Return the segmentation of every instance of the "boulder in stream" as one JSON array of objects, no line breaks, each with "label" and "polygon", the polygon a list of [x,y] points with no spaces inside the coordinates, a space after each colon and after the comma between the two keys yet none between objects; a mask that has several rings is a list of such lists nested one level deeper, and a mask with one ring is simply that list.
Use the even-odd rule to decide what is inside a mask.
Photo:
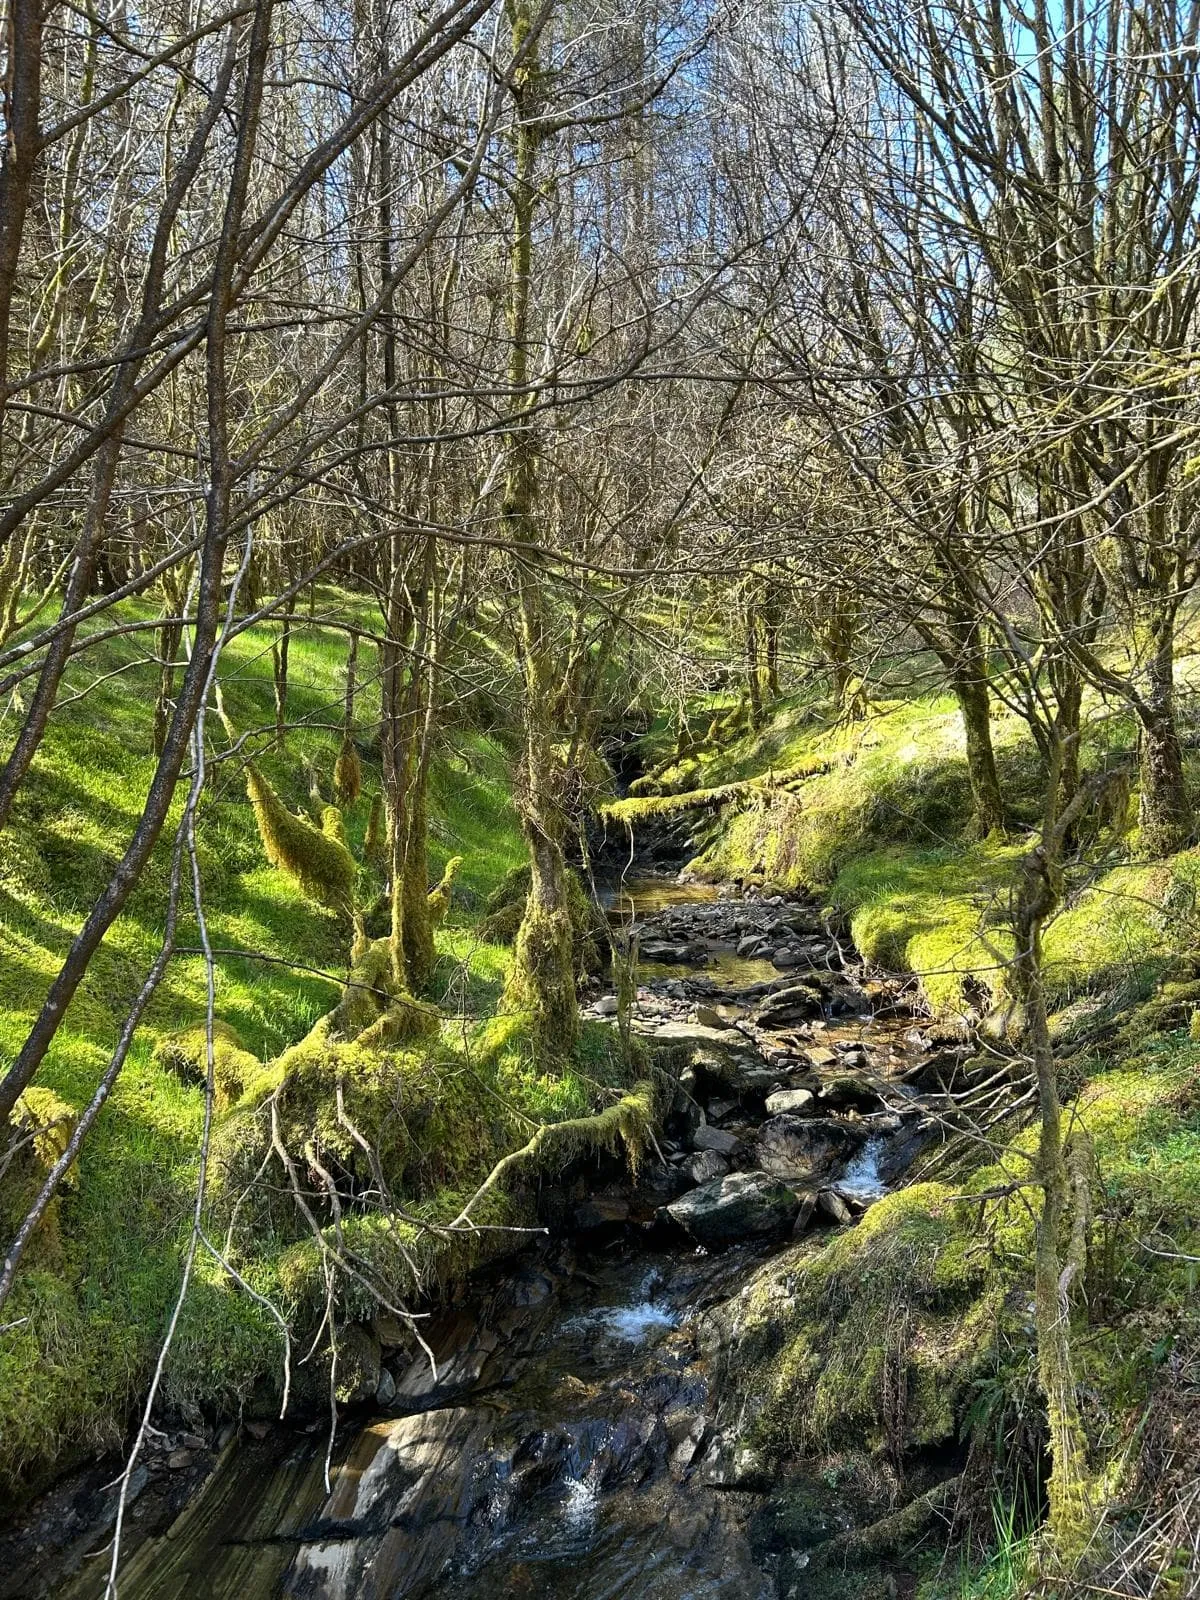
[{"label": "boulder in stream", "polygon": [[682,1170],[694,1184],[702,1184],[725,1177],[730,1170],[728,1161],[725,1156],[714,1150],[702,1150],[693,1154],[684,1161]]},{"label": "boulder in stream", "polygon": [[765,1172],[739,1172],[705,1183],[666,1208],[668,1215],[699,1243],[710,1248],[722,1248],[748,1239],[781,1238],[790,1232],[799,1208],[799,1201],[791,1189]]},{"label": "boulder in stream", "polygon": [[852,1108],[861,1111],[872,1111],[880,1106],[882,1099],[879,1086],[862,1073],[852,1071],[839,1073],[823,1082],[819,1091],[819,1097],[823,1107],[834,1109]]},{"label": "boulder in stream", "polygon": [[714,1152],[723,1156],[731,1156],[739,1150],[742,1142],[737,1135],[708,1123],[699,1126],[692,1135],[692,1143],[695,1150],[705,1152]]},{"label": "boulder in stream", "polygon": [[760,1128],[756,1142],[758,1162],[764,1171],[788,1182],[812,1183],[829,1177],[869,1137],[866,1129],[835,1117],[805,1118],[783,1115],[774,1117]]},{"label": "boulder in stream", "polygon": [[824,1014],[824,996],[819,986],[811,982],[798,982],[784,987],[769,995],[760,1005],[753,1019],[758,1026],[768,1030],[786,1027]]},{"label": "boulder in stream", "polygon": [[803,1111],[813,1103],[814,1097],[812,1091],[804,1088],[793,1088],[776,1091],[767,1097],[766,1108],[768,1115],[773,1117],[783,1114],[795,1114]]}]

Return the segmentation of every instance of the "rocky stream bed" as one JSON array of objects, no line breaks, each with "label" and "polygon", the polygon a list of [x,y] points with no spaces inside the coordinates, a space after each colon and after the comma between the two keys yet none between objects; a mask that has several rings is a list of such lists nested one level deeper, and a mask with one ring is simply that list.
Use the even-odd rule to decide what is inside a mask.
[{"label": "rocky stream bed", "polygon": [[[748,1404],[734,1381],[740,1309],[764,1263],[795,1243],[853,1223],[938,1136],[947,1094],[969,1046],[932,1042],[900,984],[867,976],[810,905],[649,878],[611,888],[612,918],[638,935],[639,980],[633,1027],[684,1062],[672,1115],[635,1181],[615,1162],[585,1162],[545,1199],[548,1235],[487,1272],[425,1327],[438,1370],[387,1317],[361,1332],[362,1409],[342,1417],[329,1495],[324,1484],[327,1421],[155,1434],[135,1477],[120,1600],[257,1600],[280,1596],[318,1600],[476,1600],[505,1596],[663,1600],[791,1600],[806,1559],[742,1448]],[[45,1497],[0,1544],[0,1598],[102,1595],[115,1497],[111,1462],[69,1479]],[[609,993],[590,1003],[590,1014],[617,1022]]]}]

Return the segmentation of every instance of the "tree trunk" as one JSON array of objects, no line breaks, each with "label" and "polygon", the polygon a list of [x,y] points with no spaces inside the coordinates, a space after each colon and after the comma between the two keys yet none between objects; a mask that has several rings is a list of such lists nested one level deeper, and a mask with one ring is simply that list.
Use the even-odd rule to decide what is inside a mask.
[{"label": "tree trunk", "polygon": [[515,946],[513,963],[505,992],[505,1009],[525,1015],[538,1054],[554,1060],[569,1056],[577,1038],[578,1016],[571,919],[568,907],[564,851],[555,830],[532,804],[522,806],[522,827],[530,851],[531,885]]},{"label": "tree trunk", "polygon": [[39,124],[42,71],[44,9],[40,0],[14,0],[9,9],[7,70],[3,96],[7,138],[0,166],[0,461],[3,456],[4,428],[9,396],[9,353],[12,306],[36,163],[42,145]]},{"label": "tree trunk", "polygon": [[[1026,859],[1016,905],[1014,931],[1017,947],[1012,968],[1014,989],[1025,1013],[1025,1038],[1035,1071],[1040,1117],[1037,1175],[1044,1198],[1037,1228],[1035,1262],[1035,1312],[1038,1370],[1047,1410],[1053,1472],[1048,1488],[1051,1525],[1060,1559],[1068,1562],[1081,1551],[1088,1532],[1089,1477],[1084,1434],[1072,1366],[1069,1292],[1073,1271],[1068,1267],[1063,1248],[1069,1188],[1062,1127],[1062,1110],[1047,1017],[1041,942],[1043,925],[1062,897],[1059,857],[1071,812],[1063,812],[1058,822],[1043,829],[1043,843]],[[1062,776],[1055,761],[1050,783],[1057,792]]]},{"label": "tree trunk", "polygon": [[294,614],[295,596],[289,596],[281,621],[280,637],[272,645],[272,657],[276,743],[281,749],[285,743],[287,711],[289,658],[291,625]]},{"label": "tree trunk", "polygon": [[980,837],[1003,831],[1005,824],[1003,797],[998,776],[991,734],[990,704],[985,671],[981,658],[964,663],[961,659],[952,667],[952,685],[964,725],[967,765],[973,805],[975,826]]},{"label": "tree trunk", "polygon": [[427,763],[418,758],[409,789],[408,826],[404,863],[402,939],[410,987],[414,994],[422,994],[430,983],[436,956],[429,902],[427,788]]},{"label": "tree trunk", "polygon": [[1186,787],[1174,705],[1173,644],[1173,622],[1158,617],[1152,626],[1146,692],[1138,713],[1141,726],[1140,782],[1140,819],[1142,848],[1150,855],[1165,857],[1187,847],[1194,835],[1194,818]]},{"label": "tree trunk", "polygon": [[172,704],[175,688],[175,657],[179,650],[182,638],[182,619],[175,617],[166,621],[159,631],[160,651],[160,685],[154,713],[153,746],[155,756],[161,755],[170,721]]},{"label": "tree trunk", "polygon": [[[527,1015],[535,1051],[554,1060],[570,1053],[576,1039],[578,1021],[573,952],[562,841],[561,776],[553,750],[556,694],[542,573],[533,565],[519,568],[519,647],[524,683],[524,749],[515,798],[530,856],[531,884],[505,995],[506,1008]],[[509,384],[514,402],[505,437],[508,459],[502,506],[503,528],[514,544],[536,549],[539,544],[537,458],[531,411],[535,398],[528,394],[530,375],[530,312],[538,190],[536,168],[538,151],[545,134],[537,115],[541,75],[534,42],[535,12],[530,0],[507,0],[506,13],[514,49],[525,52],[512,74],[511,90],[518,121],[514,132],[513,225],[508,284]]]},{"label": "tree trunk", "polygon": [[752,729],[761,728],[763,720],[763,706],[757,617],[753,607],[747,607],[745,619],[746,676],[749,700],[750,724]]}]

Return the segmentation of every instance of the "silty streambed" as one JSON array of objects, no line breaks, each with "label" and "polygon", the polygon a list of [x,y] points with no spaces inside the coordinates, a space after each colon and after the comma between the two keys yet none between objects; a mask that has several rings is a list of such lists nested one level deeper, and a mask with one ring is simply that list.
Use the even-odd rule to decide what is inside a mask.
[{"label": "silty streambed", "polygon": [[[633,1026],[643,1035],[677,1045],[690,1059],[657,1152],[634,1183],[614,1165],[583,1169],[557,1198],[554,1235],[480,1276],[458,1306],[437,1315],[426,1327],[439,1364],[385,1345],[377,1416],[344,1415],[327,1497],[321,1425],[258,1427],[229,1442],[171,1527],[152,1511],[155,1474],[169,1471],[168,1441],[146,1460],[145,1523],[134,1504],[120,1600],[307,1598],[314,1600],[483,1600],[506,1595],[584,1600],[706,1600],[717,1595],[776,1600],[771,1542],[755,1535],[756,1500],[739,1477],[740,1399],[712,1381],[731,1321],[712,1312],[735,1301],[761,1261],[800,1236],[847,1224],[895,1181],[936,1132],[935,1110],[958,1053],[931,1050],[896,984],[866,980],[809,906],[648,879],[611,890],[612,918],[637,933],[642,956]],[[0,1595],[101,1595],[107,1559],[82,1556],[82,1532],[72,1562],[47,1564],[62,1576],[14,1588],[0,1580]],[[589,1010],[613,1021],[614,1000],[603,995]]]}]

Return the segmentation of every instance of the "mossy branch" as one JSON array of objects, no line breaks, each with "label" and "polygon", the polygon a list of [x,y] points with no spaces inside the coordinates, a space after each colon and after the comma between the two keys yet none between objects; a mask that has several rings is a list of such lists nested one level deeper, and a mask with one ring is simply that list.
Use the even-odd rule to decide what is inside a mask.
[{"label": "mossy branch", "polygon": [[847,1566],[864,1565],[894,1554],[911,1550],[933,1520],[947,1511],[959,1492],[962,1482],[961,1474],[940,1482],[902,1508],[861,1529],[850,1529],[819,1544],[810,1552],[810,1565],[814,1572],[835,1562]]},{"label": "mossy branch", "polygon": [[268,861],[288,873],[311,898],[344,916],[351,915],[357,869],[353,858],[342,839],[336,836],[337,826],[327,822],[328,831],[316,827],[289,811],[272,787],[252,762],[246,769],[247,791],[251,800]]},{"label": "mossy branch", "polygon": [[799,783],[828,771],[830,763],[820,758],[810,757],[782,771],[679,794],[638,796],[614,801],[598,808],[598,815],[602,821],[634,823],[656,817],[672,815],[692,809],[714,809],[732,800],[744,798]]},{"label": "mossy branch", "polygon": [[587,1150],[615,1151],[619,1142],[624,1144],[631,1164],[635,1168],[653,1128],[655,1117],[655,1090],[650,1082],[640,1079],[619,1101],[597,1113],[542,1125],[525,1145],[503,1157],[449,1226],[455,1228],[467,1223],[478,1202],[520,1166],[553,1157],[565,1164]]}]

